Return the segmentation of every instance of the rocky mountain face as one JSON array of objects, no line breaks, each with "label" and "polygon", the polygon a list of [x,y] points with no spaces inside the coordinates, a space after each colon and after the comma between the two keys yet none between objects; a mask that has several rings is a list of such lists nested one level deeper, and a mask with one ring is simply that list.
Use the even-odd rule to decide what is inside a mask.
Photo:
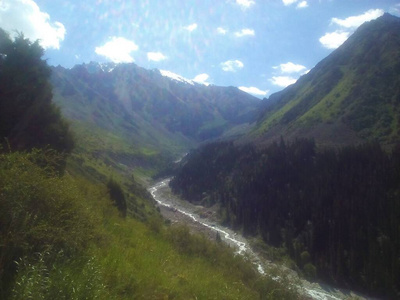
[{"label": "rocky mountain face", "polygon": [[384,145],[391,146],[398,142],[400,137],[400,18],[386,14],[376,20],[365,23],[341,46],[319,63],[307,74],[303,76],[294,84],[264,100],[255,135],[263,142],[276,139],[282,136],[287,139],[292,139],[298,137],[310,137],[315,138],[318,144],[331,145],[345,145],[357,143],[369,140],[375,140]]},{"label": "rocky mountain face", "polygon": [[[93,62],[87,64],[77,65],[70,70],[59,66],[53,68],[52,81],[54,88],[54,100],[61,108],[64,115],[78,125],[78,134],[84,131],[84,140],[88,136],[98,135],[100,139],[104,139],[108,136],[118,136],[119,140],[137,149],[142,149],[142,154],[165,152],[172,155],[181,153],[201,142],[220,137],[236,127],[240,127],[256,120],[257,110],[260,100],[234,87],[223,87],[200,84],[166,71],[152,70],[147,70],[134,64],[101,64]],[[109,143],[116,142],[109,139]]]}]

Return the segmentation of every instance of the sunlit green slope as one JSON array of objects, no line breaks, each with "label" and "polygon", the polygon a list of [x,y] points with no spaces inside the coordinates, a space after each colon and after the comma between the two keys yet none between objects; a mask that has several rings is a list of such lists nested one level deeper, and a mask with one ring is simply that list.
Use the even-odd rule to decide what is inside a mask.
[{"label": "sunlit green slope", "polygon": [[360,27],[347,41],[330,55],[319,63],[307,74],[303,76],[294,84],[264,100],[263,109],[255,134],[263,140],[268,140],[276,138],[282,135],[288,138],[301,137],[314,137],[318,143],[336,145],[353,143],[368,140],[376,140],[386,145],[392,145],[399,141],[400,131],[400,18],[386,14],[376,20],[368,22]]}]

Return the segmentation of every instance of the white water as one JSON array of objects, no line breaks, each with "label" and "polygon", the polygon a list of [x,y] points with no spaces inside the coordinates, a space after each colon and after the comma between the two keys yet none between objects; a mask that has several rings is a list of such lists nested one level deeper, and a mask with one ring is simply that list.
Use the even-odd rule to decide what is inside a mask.
[{"label": "white water", "polygon": [[[209,224],[205,221],[199,220],[199,217],[182,209],[178,207],[172,206],[161,199],[156,193],[160,188],[165,187],[169,184],[170,179],[166,179],[157,184],[149,189],[149,191],[153,197],[156,202],[160,205],[170,208],[172,207],[182,214],[183,214],[189,217],[194,221],[216,232],[219,232],[228,243],[236,246],[238,250],[235,252],[242,255],[247,254],[251,256],[254,260],[259,261],[259,259],[250,249],[245,242],[241,241],[236,238],[232,237],[231,233],[228,232],[229,229],[214,225]],[[265,274],[264,268],[262,266],[258,261],[256,264],[258,270],[261,274]]]},{"label": "white water", "polygon": [[[171,179],[166,179],[149,188],[149,191],[157,203],[162,206],[175,209],[180,213],[189,217],[194,221],[202,225],[223,235],[224,238],[227,243],[235,245],[239,249],[235,252],[241,255],[248,255],[256,266],[260,274],[267,275],[261,263],[260,259],[251,249],[246,243],[245,239],[239,235],[237,238],[232,237],[235,233],[229,233],[230,229],[210,224],[205,221],[199,219],[199,217],[194,214],[188,212],[177,206],[166,203],[166,200],[161,198],[157,193],[160,188],[167,187]],[[312,284],[302,279],[302,285],[300,288],[304,290],[305,294],[316,300],[340,300],[350,298],[341,291],[337,289],[331,288],[329,289],[333,291],[333,293],[326,292],[319,284]],[[361,295],[356,295],[361,299],[369,299],[359,296]],[[279,278],[272,278],[275,280],[279,280]],[[348,295],[348,291],[345,292]]]}]

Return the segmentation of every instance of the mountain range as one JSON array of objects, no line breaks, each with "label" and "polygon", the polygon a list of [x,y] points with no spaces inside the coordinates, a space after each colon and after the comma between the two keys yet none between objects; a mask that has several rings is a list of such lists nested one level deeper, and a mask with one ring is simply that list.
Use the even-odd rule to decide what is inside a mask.
[{"label": "mountain range", "polygon": [[52,78],[54,101],[60,106],[64,116],[71,120],[78,139],[85,142],[84,148],[97,156],[106,156],[117,164],[122,160],[124,164],[139,167],[144,165],[150,168],[157,159],[169,160],[180,155],[204,141],[214,139],[227,134],[233,134],[250,122],[255,121],[260,100],[234,87],[224,87],[200,84],[167,71],[147,70],[134,64],[101,64],[93,62],[87,64],[77,65],[70,70],[60,66],[52,68]]}]

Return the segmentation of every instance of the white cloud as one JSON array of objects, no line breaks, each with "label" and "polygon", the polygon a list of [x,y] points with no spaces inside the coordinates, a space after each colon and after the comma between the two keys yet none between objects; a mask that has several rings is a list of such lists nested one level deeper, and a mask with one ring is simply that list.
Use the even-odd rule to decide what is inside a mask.
[{"label": "white cloud", "polygon": [[282,87],[286,87],[296,82],[298,80],[292,77],[286,76],[274,76],[269,80],[273,83],[272,84]]},{"label": "white cloud", "polygon": [[351,33],[350,32],[342,31],[334,31],[336,32],[327,33],[319,39],[320,43],[326,48],[331,49],[335,49],[339,47],[341,45],[347,40]]},{"label": "white cloud", "polygon": [[344,43],[347,39],[355,30],[359,26],[365,22],[370,21],[379,17],[383,15],[384,11],[380,9],[371,9],[360,15],[355,16],[351,16],[347,18],[343,19],[336,18],[332,18],[331,24],[338,25],[342,28],[333,32],[327,33],[319,39],[320,43],[326,48],[331,49],[335,49]]},{"label": "white cloud", "polygon": [[242,7],[240,8],[246,9],[250,7],[255,4],[255,1],[251,0],[236,0],[236,4],[237,4]]},{"label": "white cloud", "polygon": [[207,81],[209,77],[209,75],[205,73],[203,73],[198,75],[192,80],[195,82],[206,85],[210,85],[209,84]]},{"label": "white cloud", "polygon": [[255,34],[254,30],[252,29],[243,29],[237,32],[235,32],[235,36],[237,37],[250,36],[254,36]]},{"label": "white cloud", "polygon": [[189,31],[190,32],[191,32],[197,29],[198,26],[197,23],[192,23],[194,24],[189,25],[183,28]]},{"label": "white cloud", "polygon": [[255,87],[248,87],[240,86],[239,89],[245,92],[253,95],[262,96],[266,96],[268,94],[269,90],[265,90],[265,91],[259,89]]},{"label": "white cloud", "polygon": [[244,66],[244,65],[241,61],[237,60],[228,60],[228,61],[221,63],[222,70],[226,72],[235,72],[238,70],[243,68]]},{"label": "white cloud", "polygon": [[224,35],[227,33],[227,30],[221,27],[218,27],[217,30],[218,33]]},{"label": "white cloud", "polygon": [[160,52],[148,52],[147,54],[147,58],[149,61],[153,61],[158,62],[166,59],[167,57]]},{"label": "white cloud", "polygon": [[302,2],[298,3],[297,8],[304,8],[308,7],[308,5],[307,1],[300,1]]},{"label": "white cloud", "polygon": [[29,38],[31,41],[40,40],[40,45],[46,49],[51,48],[56,49],[60,49],[60,42],[64,40],[66,30],[63,24],[59,22],[51,22],[49,14],[42,12],[37,4],[32,0],[0,0],[0,27],[12,34],[16,31],[23,33],[25,37]]},{"label": "white cloud", "polygon": [[292,4],[297,2],[299,0],[282,0],[282,1],[285,6],[288,6]]},{"label": "white cloud", "polygon": [[396,15],[400,14],[400,3],[396,4],[392,7],[389,9],[389,13]]},{"label": "white cloud", "polygon": [[289,63],[281,64],[278,66],[273,67],[274,69],[278,69],[283,73],[298,73],[304,70],[306,70],[306,67],[302,65],[298,64],[295,64],[291,62],[287,62]]},{"label": "white cloud", "polygon": [[355,28],[367,21],[370,21],[379,17],[383,15],[384,13],[385,12],[381,9],[371,9],[364,13],[364,14],[356,16],[352,16],[345,19],[333,18],[332,19],[332,23],[339,25],[346,28]]},{"label": "white cloud", "polygon": [[95,48],[95,52],[99,55],[105,56],[112,61],[116,63],[129,62],[134,62],[134,58],[131,56],[131,52],[138,50],[138,46],[134,42],[129,40],[122,37],[112,37],[111,40],[106,43],[102,46]]}]

